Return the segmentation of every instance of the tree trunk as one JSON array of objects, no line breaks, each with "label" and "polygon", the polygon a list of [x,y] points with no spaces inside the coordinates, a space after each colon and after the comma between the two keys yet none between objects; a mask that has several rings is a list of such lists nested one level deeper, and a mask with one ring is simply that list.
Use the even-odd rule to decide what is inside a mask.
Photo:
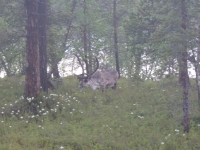
[{"label": "tree trunk", "polygon": [[[187,59],[194,65],[195,69],[195,76],[196,74],[195,79],[197,88],[198,96],[199,110],[200,108],[200,71],[199,67],[200,61],[200,39],[198,42],[197,57],[197,59],[195,59],[195,52],[192,48],[192,56],[191,56]],[[199,30],[199,34],[200,36],[200,32]]]},{"label": "tree trunk", "polygon": [[[84,60],[86,64],[86,74],[89,74],[88,57],[88,53],[87,42],[87,30],[86,23],[87,25],[86,20],[84,20],[83,31],[83,35],[84,49]],[[83,5],[84,9],[83,7],[84,11],[83,9],[84,13],[83,11],[85,19],[86,17],[86,0],[84,0],[84,7]]]},{"label": "tree trunk", "polygon": [[183,88],[183,108],[184,114],[183,118],[184,132],[189,132],[189,108],[188,104],[189,98],[188,99],[189,85],[188,69],[187,62],[188,55],[187,50],[187,41],[185,31],[186,33],[187,27],[187,17],[186,4],[185,0],[181,0],[181,8],[182,22],[181,26],[183,30],[182,37],[182,42],[183,48],[181,52],[180,65],[180,76],[179,80]]},{"label": "tree trunk", "polygon": [[114,33],[114,46],[115,52],[116,66],[116,70],[117,70],[119,74],[119,79],[120,77],[120,70],[119,65],[118,50],[118,42],[117,27],[117,22],[116,7],[116,0],[113,0],[113,19]]},{"label": "tree trunk", "polygon": [[8,77],[11,76],[11,73],[9,68],[7,67],[6,62],[6,60],[5,62],[3,57],[1,57],[1,64],[3,68],[6,73],[6,74]]},{"label": "tree trunk", "polygon": [[39,46],[40,62],[40,86],[41,86],[43,91],[46,92],[48,92],[47,81],[47,60],[46,39],[46,27],[47,9],[46,11],[47,0],[41,0],[39,1],[38,2],[38,15],[39,13],[38,19],[38,23],[39,39]]},{"label": "tree trunk", "polygon": [[53,77],[57,79],[57,78],[61,78],[60,77],[58,66],[58,63],[57,63],[52,67],[52,71]]},{"label": "tree trunk", "polygon": [[92,73],[95,69],[96,68],[95,65],[96,64],[93,57],[94,57],[92,51],[92,37],[91,32],[89,27],[88,32],[88,60],[89,66],[88,70],[89,68],[89,73]]},{"label": "tree trunk", "polygon": [[66,48],[66,43],[68,39],[69,34],[72,24],[72,22],[74,18],[73,13],[74,15],[74,11],[77,3],[77,0],[73,0],[71,9],[70,13],[71,17],[70,15],[70,19],[67,23],[66,28],[65,38],[64,43],[64,48]]},{"label": "tree trunk", "polygon": [[141,59],[142,54],[141,54],[140,50],[136,50],[135,55],[135,69],[134,78],[137,82],[138,79],[140,82],[141,77],[140,79],[141,65],[141,61],[142,57]]},{"label": "tree trunk", "polygon": [[38,33],[38,21],[37,17],[38,9],[38,3],[37,5],[38,0],[25,0],[26,16],[26,29],[27,33],[26,38],[26,71],[25,94],[25,98],[30,97],[35,97],[39,94],[40,90],[40,78],[39,59],[39,52]]},{"label": "tree trunk", "polygon": [[196,68],[197,72],[196,70],[197,78],[196,76],[197,80],[197,84],[198,92],[198,97],[199,109],[200,107],[200,25],[198,26],[199,32],[198,44],[197,57],[197,61],[196,66],[197,64],[197,70]]}]

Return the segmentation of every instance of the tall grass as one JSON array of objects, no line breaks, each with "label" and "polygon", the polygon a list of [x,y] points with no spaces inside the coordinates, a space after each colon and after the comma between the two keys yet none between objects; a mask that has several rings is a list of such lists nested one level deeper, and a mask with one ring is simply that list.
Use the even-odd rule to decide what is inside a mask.
[{"label": "tall grass", "polygon": [[38,114],[33,114],[19,110],[26,100],[23,99],[23,84],[22,79],[18,77],[6,78],[0,80],[0,109],[1,113],[0,122],[0,150],[36,150],[36,149],[51,150],[63,149],[68,150],[134,150],[196,150],[200,150],[200,114],[198,109],[196,89],[192,85],[190,92],[190,132],[187,134],[183,133],[183,128],[181,124],[183,112],[182,109],[182,95],[181,88],[177,85],[175,80],[151,81],[136,83],[130,80],[124,78],[120,79],[117,90],[108,89],[103,94],[100,90],[94,91],[88,88],[80,90],[77,86],[78,84],[75,78],[71,76],[64,79],[64,83],[55,90],[51,91],[47,94],[43,93],[37,98],[38,103],[37,110]]}]

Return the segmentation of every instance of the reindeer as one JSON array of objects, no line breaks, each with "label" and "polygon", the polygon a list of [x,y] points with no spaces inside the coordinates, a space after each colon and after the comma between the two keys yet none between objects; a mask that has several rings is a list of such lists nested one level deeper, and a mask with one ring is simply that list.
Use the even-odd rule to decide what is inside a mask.
[{"label": "reindeer", "polygon": [[87,75],[84,74],[84,71],[83,66],[79,57],[77,56],[79,55],[75,55],[78,59],[80,66],[81,64],[82,70],[82,74],[78,75],[76,75],[80,82],[79,88],[87,87],[91,87],[94,91],[95,90],[99,88],[104,92],[106,88],[109,88],[116,89],[117,82],[119,78],[119,75],[117,71],[113,69],[102,70],[98,70],[99,66],[99,62],[97,57],[95,57],[96,59],[97,66],[95,70],[91,73]]}]

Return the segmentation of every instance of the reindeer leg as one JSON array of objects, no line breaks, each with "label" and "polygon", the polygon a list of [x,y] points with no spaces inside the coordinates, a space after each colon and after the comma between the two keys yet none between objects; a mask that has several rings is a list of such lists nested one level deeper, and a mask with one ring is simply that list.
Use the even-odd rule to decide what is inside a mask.
[{"label": "reindeer leg", "polygon": [[105,86],[103,84],[101,87],[102,92],[106,91],[105,90]]},{"label": "reindeer leg", "polygon": [[116,88],[117,84],[115,83],[113,87],[111,88],[115,90],[116,90]]}]

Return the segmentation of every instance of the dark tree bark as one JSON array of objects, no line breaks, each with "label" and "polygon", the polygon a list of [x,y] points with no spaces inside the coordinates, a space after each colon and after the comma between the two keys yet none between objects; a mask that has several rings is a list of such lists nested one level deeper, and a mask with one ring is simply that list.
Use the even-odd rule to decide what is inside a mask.
[{"label": "dark tree bark", "polygon": [[38,23],[39,43],[39,47],[40,63],[40,87],[41,85],[42,89],[44,92],[48,92],[47,80],[47,53],[46,46],[47,48],[46,39],[46,21],[47,15],[46,17],[47,11],[46,7],[47,3],[47,0],[39,0],[38,3]]},{"label": "dark tree bark", "polygon": [[196,74],[195,78],[197,89],[198,95],[198,99],[199,107],[200,109],[200,80],[199,82],[200,78],[199,76],[200,76],[199,62],[200,64],[200,41],[198,44],[197,57],[197,61],[195,58],[195,53],[193,49],[192,52],[194,54],[187,59],[194,65],[195,69],[195,76]]},{"label": "dark tree bark", "polygon": [[2,56],[1,60],[1,64],[3,68],[6,73],[7,76],[10,77],[12,75],[10,71],[6,65],[6,60],[5,62]]},{"label": "dark tree bark", "polygon": [[69,22],[67,23],[65,37],[64,44],[64,48],[67,46],[65,45],[68,39],[69,33],[71,28],[72,22],[74,18],[73,13],[74,15],[75,7],[76,9],[77,0],[73,0],[71,9],[70,14],[71,14]]},{"label": "dark tree bark", "polygon": [[60,78],[59,69],[58,68],[58,64],[55,64],[52,68],[52,73],[54,78]]},{"label": "dark tree bark", "polygon": [[200,107],[200,24],[198,27],[199,32],[198,45],[197,57],[197,61],[196,65],[197,67],[195,68],[198,68],[194,70],[196,70],[197,78],[196,76],[197,80],[197,85],[198,93],[198,97],[199,109]]},{"label": "dark tree bark", "polygon": [[117,22],[116,7],[117,7],[116,4],[116,0],[113,0],[113,19],[114,33],[114,46],[115,52],[116,66],[116,70],[117,70],[119,74],[119,79],[120,77],[120,70],[119,65],[118,50],[118,42],[117,27]]},{"label": "dark tree bark", "polygon": [[140,50],[136,50],[135,53],[135,69],[134,78],[137,82],[138,81],[142,78],[140,78],[140,74],[142,62],[142,52],[141,54]]},{"label": "dark tree bark", "polygon": [[37,5],[38,0],[25,0],[26,16],[26,33],[27,31],[26,40],[26,71],[25,94],[25,98],[30,97],[35,97],[39,94],[40,90],[40,78],[39,59],[39,51],[38,32],[38,15],[37,17],[38,11],[38,3]]},{"label": "dark tree bark", "polygon": [[92,46],[91,35],[90,28],[88,31],[88,60],[89,66],[88,67],[89,73],[91,73],[94,67],[94,64],[92,60]]},{"label": "dark tree bark", "polygon": [[189,132],[189,107],[188,103],[189,99],[188,97],[189,87],[189,80],[188,71],[187,60],[188,56],[187,49],[187,41],[185,31],[186,33],[187,27],[187,15],[186,4],[185,0],[181,0],[181,8],[182,22],[181,26],[183,30],[182,37],[182,45],[183,45],[180,57],[180,70],[179,81],[181,84],[183,88],[183,108],[184,114],[183,118],[184,132]]},{"label": "dark tree bark", "polygon": [[196,50],[192,49],[192,56],[188,57],[188,60],[194,65],[195,69],[195,76],[196,74],[195,79],[197,88],[198,96],[199,110],[200,108],[200,70],[199,66],[200,62],[200,39],[199,41],[200,37],[200,25],[199,27],[199,33],[198,44],[197,55],[197,59],[195,59],[195,51]]},{"label": "dark tree bark", "polygon": [[[84,58],[86,65],[86,73],[89,74],[88,58],[88,54],[87,39],[87,24],[86,20],[83,21],[85,21],[83,27],[83,36],[84,50]],[[84,11],[83,9],[84,13],[83,11],[84,15],[85,19],[86,18],[86,0],[84,0],[84,7],[83,5],[84,9],[83,7]]]}]

